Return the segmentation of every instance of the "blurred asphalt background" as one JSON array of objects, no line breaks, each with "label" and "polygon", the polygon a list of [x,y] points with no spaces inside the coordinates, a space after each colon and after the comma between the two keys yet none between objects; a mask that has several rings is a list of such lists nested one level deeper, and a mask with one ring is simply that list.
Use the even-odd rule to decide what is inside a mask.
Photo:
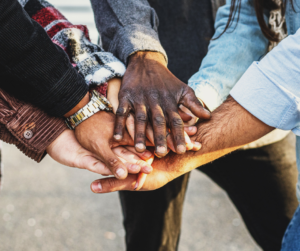
[{"label": "blurred asphalt background", "polygon": [[[117,193],[105,195],[94,195],[89,188],[90,183],[100,176],[81,170],[69,168],[56,163],[48,155],[41,164],[37,164],[20,153],[14,146],[3,144],[4,181],[3,188],[0,194],[0,251],[92,251],[125,251],[124,238],[125,233],[122,224],[122,215]],[[183,213],[183,225],[180,243],[179,251],[256,251],[260,250],[249,235],[239,215],[224,192],[204,175],[197,171],[193,171],[191,176]],[[88,26],[92,40],[96,42],[98,37],[94,22],[89,0],[48,0],[53,4],[74,24],[84,24]]]}]

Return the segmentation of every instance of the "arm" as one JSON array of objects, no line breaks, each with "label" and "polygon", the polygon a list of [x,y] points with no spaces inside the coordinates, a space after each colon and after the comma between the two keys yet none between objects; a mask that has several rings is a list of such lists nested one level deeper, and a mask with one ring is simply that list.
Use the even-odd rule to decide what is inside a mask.
[{"label": "arm", "polygon": [[95,15],[95,19],[97,27],[101,36],[104,49],[111,52],[119,58],[126,64],[127,64],[129,56],[138,51],[153,51],[161,53],[167,62],[167,56],[163,48],[160,43],[158,36],[158,18],[153,8],[151,8],[147,0],[128,0],[125,2],[121,0],[91,0],[92,5]]},{"label": "arm", "polygon": [[[259,62],[253,63],[235,86],[230,93],[236,101],[231,98],[212,113],[212,118],[210,121],[200,124],[198,129],[199,133],[198,140],[203,143],[202,150],[195,153],[189,152],[183,156],[168,156],[164,159],[155,161],[153,166],[156,174],[153,180],[147,183],[149,175],[143,188],[150,189],[158,188],[166,183],[182,174],[221,156],[241,146],[257,139],[266,134],[275,128],[286,130],[291,130],[298,136],[300,136],[300,90],[299,85],[300,71],[298,65],[300,65],[299,53],[300,28],[295,35],[290,35]],[[114,187],[109,187],[105,180],[99,184],[103,184],[103,192],[113,191],[117,189],[130,189],[135,181],[129,179],[127,183],[118,182],[118,186]],[[99,181],[92,184],[92,189],[96,192],[100,191],[98,187]],[[168,170],[168,165],[173,162],[172,166],[176,166],[176,170]]]},{"label": "arm", "polygon": [[[264,36],[259,26],[253,4],[253,0],[242,0],[239,20],[237,20],[237,14],[230,27],[220,38],[219,36],[224,30],[229,17],[231,1],[227,1],[226,5],[219,8],[215,23],[215,33],[213,37],[218,39],[211,40],[208,52],[206,56],[203,60],[199,71],[190,78],[189,82],[189,86],[193,88],[198,98],[200,98],[211,111],[215,109],[225,101],[231,90],[253,61],[257,61],[267,53],[268,41]],[[264,17],[267,19],[267,15]]]},{"label": "arm", "polygon": [[70,58],[70,62],[75,66],[77,71],[84,77],[87,85],[100,85],[113,78],[118,77],[123,77],[125,70],[125,65],[112,55],[112,53],[106,52],[99,46],[90,41],[88,30],[86,26],[82,25],[74,25],[67,20],[56,8],[46,1],[36,0],[30,0],[23,2],[19,0],[23,7],[30,17],[41,25],[47,33],[50,38],[51,38],[52,42],[62,48]]},{"label": "arm", "polygon": [[[161,159],[156,159],[153,164],[153,172],[149,174],[141,190],[142,191],[158,189],[167,183],[183,174],[212,161],[228,153],[237,149],[242,146],[259,138],[275,129],[267,125],[255,117],[241,106],[234,100],[234,99],[230,98],[213,112],[211,120],[198,125],[198,133],[196,140],[202,143],[202,148],[197,152],[188,152],[183,155],[178,155],[171,153],[167,156]],[[122,190],[133,190],[136,183],[136,175],[129,175],[127,179],[122,181],[111,178],[94,181],[91,186],[92,191],[96,193],[104,193]]]},{"label": "arm", "polygon": [[4,0],[0,2],[0,39],[1,43],[0,58],[0,65],[3,73],[3,71],[13,77],[15,81],[10,81],[11,77],[8,76],[7,79],[2,79],[0,87],[14,94],[18,97],[30,102],[46,110],[47,112],[57,116],[61,116],[73,108],[84,97],[87,92],[87,87],[83,79],[72,66],[65,52],[55,45],[52,42],[42,27],[28,16],[17,0]]},{"label": "arm", "polygon": [[167,154],[167,126],[171,131],[171,137],[177,153],[182,155],[186,150],[183,122],[177,110],[178,105],[182,104],[187,107],[198,117],[205,119],[209,118],[209,112],[203,109],[203,108],[191,89],[178,79],[168,70],[166,57],[165,53],[160,44],[157,33],[158,21],[156,14],[147,1],[143,0],[130,0],[125,2],[120,0],[92,0],[92,3],[98,29],[102,36],[104,48],[112,52],[124,62],[129,64],[123,79],[121,88],[119,94],[119,107],[116,113],[116,121],[114,133],[115,140],[120,141],[124,136],[126,120],[131,110],[135,115],[135,147],[138,152],[143,152],[146,148],[146,131],[148,122],[153,126],[155,149],[156,155],[162,157]]}]

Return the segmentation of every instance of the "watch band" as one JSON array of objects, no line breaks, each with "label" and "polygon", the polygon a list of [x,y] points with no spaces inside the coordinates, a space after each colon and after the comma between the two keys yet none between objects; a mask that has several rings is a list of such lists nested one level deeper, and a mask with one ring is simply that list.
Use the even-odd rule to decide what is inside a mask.
[{"label": "watch band", "polygon": [[98,93],[97,91],[93,90],[90,102],[74,114],[67,118],[66,119],[65,121],[67,125],[70,129],[74,130],[76,126],[77,126],[88,118],[92,116],[96,113],[100,111],[105,111],[112,112],[112,106],[108,100],[103,96]]}]

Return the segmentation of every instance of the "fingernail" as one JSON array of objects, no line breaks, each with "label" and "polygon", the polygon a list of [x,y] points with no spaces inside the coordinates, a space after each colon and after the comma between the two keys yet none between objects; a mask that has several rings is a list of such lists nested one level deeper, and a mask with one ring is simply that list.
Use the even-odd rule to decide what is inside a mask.
[{"label": "fingernail", "polygon": [[138,143],[134,146],[138,149],[143,150],[146,148],[144,144],[142,143]]},{"label": "fingernail", "polygon": [[196,126],[189,126],[188,129],[188,131],[193,131],[195,127]]},{"label": "fingernail", "polygon": [[202,146],[202,144],[198,142],[197,142],[193,143],[198,147],[199,147],[200,150]]},{"label": "fingernail", "polygon": [[135,191],[138,187],[138,183],[139,184],[137,181],[134,187],[134,189]]},{"label": "fingernail", "polygon": [[92,188],[93,192],[96,192],[97,193],[102,191],[102,186],[100,182],[96,182],[92,184]]},{"label": "fingernail", "polygon": [[116,175],[120,178],[125,178],[125,174],[126,174],[125,170],[124,170],[121,168],[120,168],[116,170]]},{"label": "fingernail", "polygon": [[210,111],[209,112],[206,108],[202,108],[210,115],[211,114]]},{"label": "fingernail", "polygon": [[149,151],[145,151],[143,154],[145,158],[150,158],[152,155],[153,154]]},{"label": "fingernail", "polygon": [[117,140],[121,140],[122,136],[121,138],[121,135],[116,134],[115,136],[114,134],[114,138]]},{"label": "fingernail", "polygon": [[186,146],[182,145],[178,145],[177,148],[177,152],[182,153],[186,152]]},{"label": "fingernail", "polygon": [[166,153],[167,149],[165,146],[159,146],[156,148],[156,152],[158,153],[162,153],[162,154]]}]

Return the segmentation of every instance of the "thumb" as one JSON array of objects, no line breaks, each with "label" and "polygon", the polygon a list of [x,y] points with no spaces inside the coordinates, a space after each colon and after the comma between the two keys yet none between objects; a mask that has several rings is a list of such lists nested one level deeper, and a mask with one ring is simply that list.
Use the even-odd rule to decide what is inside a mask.
[{"label": "thumb", "polygon": [[193,95],[188,95],[187,93],[186,97],[185,95],[181,103],[183,105],[191,111],[194,115],[200,119],[206,119],[204,120],[210,119],[211,115],[209,111],[203,107],[199,100],[196,97],[193,92]]}]

